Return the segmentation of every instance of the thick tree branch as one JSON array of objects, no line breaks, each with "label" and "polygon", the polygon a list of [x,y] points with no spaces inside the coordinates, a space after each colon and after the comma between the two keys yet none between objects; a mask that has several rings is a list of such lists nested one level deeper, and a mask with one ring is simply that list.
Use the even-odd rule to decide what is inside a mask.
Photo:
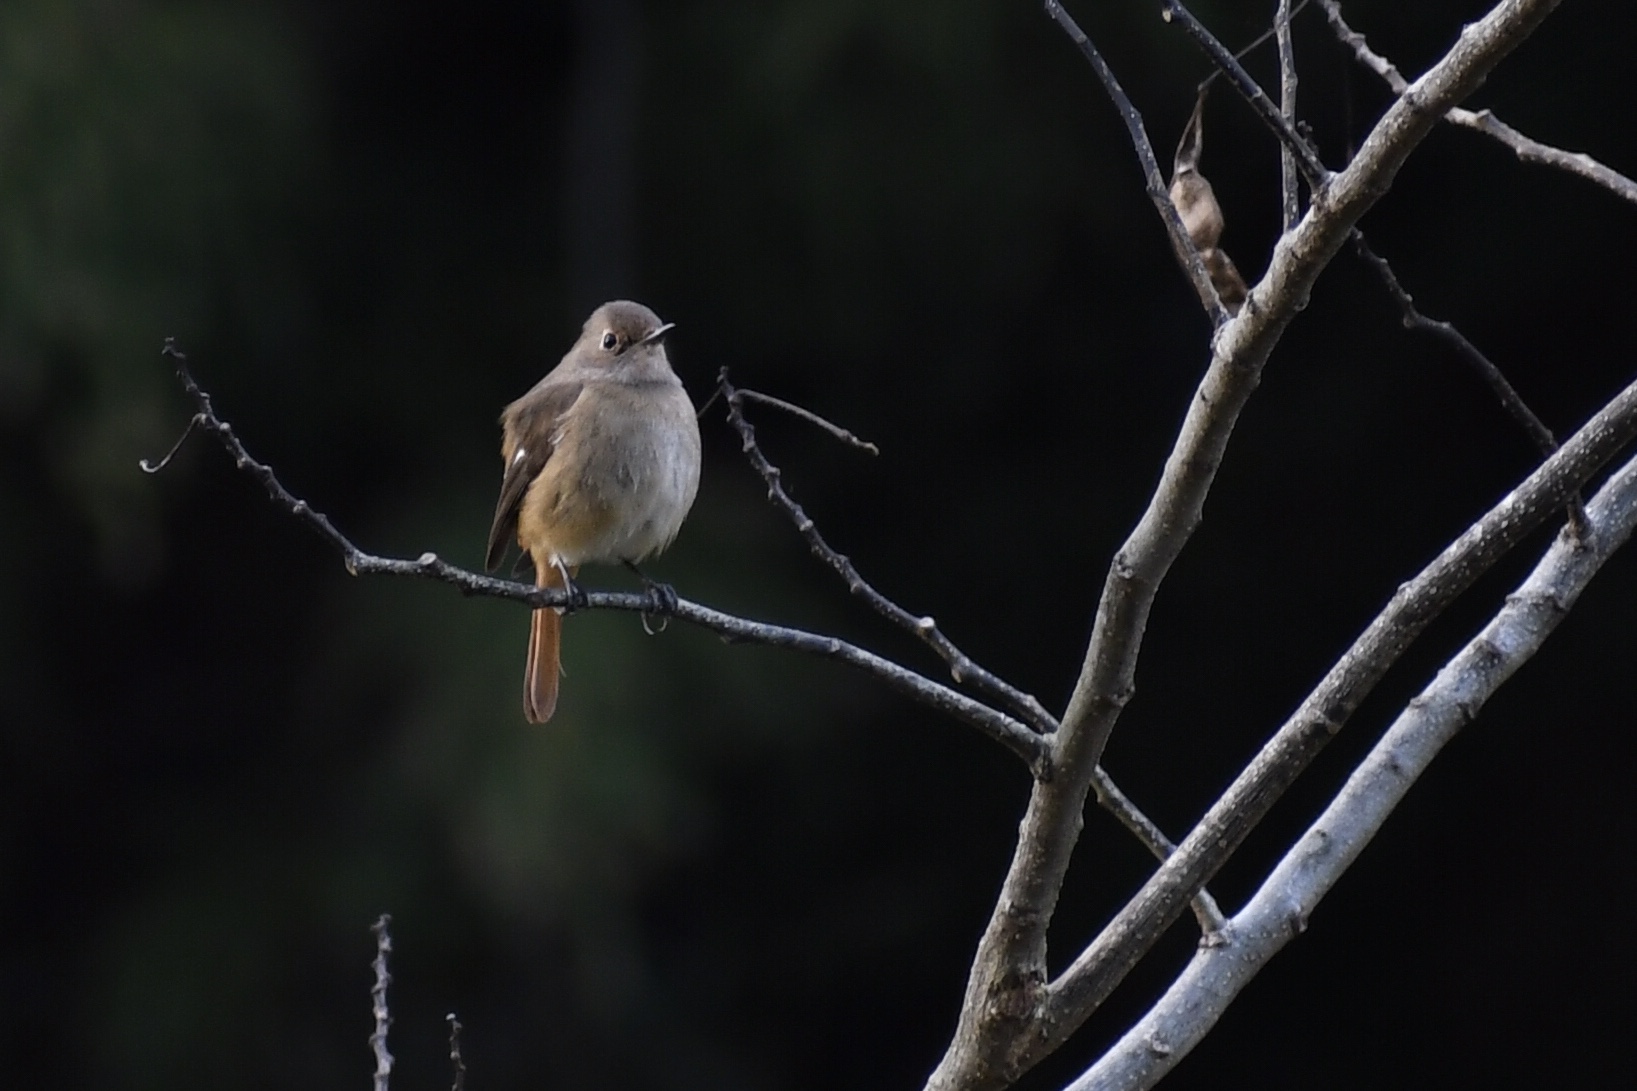
[{"label": "thick tree branch", "polygon": [[1196,883],[1208,881],[1312,759],[1344,725],[1360,703],[1427,625],[1492,565],[1563,504],[1565,500],[1637,434],[1637,383],[1631,384],[1594,417],[1554,455],[1398,592],[1284,725],[1211,808],[1176,851],[1098,937],[1051,986],[1046,1026],[1066,1034],[1096,1008],[1180,912]]},{"label": "thick tree branch", "polygon": [[[1047,986],[1046,935],[1078,833],[1091,777],[1117,717],[1133,691],[1136,657],[1158,587],[1202,516],[1205,500],[1240,412],[1257,384],[1269,353],[1361,216],[1388,190],[1397,171],[1444,111],[1462,99],[1553,10],[1558,0],[1503,0],[1483,19],[1466,27],[1451,50],[1386,111],[1349,165],[1315,193],[1303,220],[1279,240],[1265,277],[1251,290],[1244,310],[1216,333],[1211,364],[1191,404],[1152,501],[1109,569],[1084,664],[1053,746],[1057,776],[1034,787],[996,908],[980,940],[954,1036],[927,1086],[938,1091],[1003,1087],[1059,1043],[1106,996],[1206,879],[1181,859],[1191,843],[1199,855],[1196,830],[1150,884],[1082,957],[1072,978],[1060,986]],[[1223,845],[1222,859],[1261,814],[1246,812],[1250,821]]]},{"label": "thick tree branch", "polygon": [[[1456,107],[1445,112],[1444,119],[1453,124],[1482,133],[1509,147],[1521,161],[1553,167],[1578,176],[1608,190],[1628,202],[1637,203],[1637,182],[1584,153],[1573,153],[1537,141],[1506,124],[1488,110],[1475,111]],[[1341,42],[1352,49],[1358,62],[1379,76],[1395,94],[1402,94],[1408,83],[1394,64],[1371,49],[1363,35],[1349,26],[1342,15],[1339,0],[1320,0],[1332,29]]]},{"label": "thick tree branch", "polygon": [[1230,317],[1212,281],[1201,254],[1185,229],[1162,176],[1142,118],[1093,43],[1057,0],[1045,0],[1045,9],[1081,51],[1094,70],[1124,122],[1145,180],[1147,194],[1160,216],[1175,254],[1193,285],[1214,328],[1220,328]]},{"label": "thick tree branch", "polygon": [[1241,990],[1286,943],[1305,930],[1310,914],[1362,851],[1441,749],[1475,716],[1493,693],[1541,647],[1603,564],[1628,540],[1637,524],[1637,459],[1631,460],[1600,489],[1588,508],[1586,534],[1562,533],[1529,576],[1482,632],[1464,647],[1406,708],[1352,775],[1332,803],[1280,861],[1261,887],[1229,924],[1219,946],[1203,947],[1162,999],[1072,1087],[1071,1091],[1108,1091],[1151,1087],[1202,1039]]}]

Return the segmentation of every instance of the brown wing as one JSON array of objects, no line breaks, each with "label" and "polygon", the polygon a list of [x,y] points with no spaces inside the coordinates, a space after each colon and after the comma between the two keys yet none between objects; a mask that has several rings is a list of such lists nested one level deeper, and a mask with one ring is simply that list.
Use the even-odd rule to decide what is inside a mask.
[{"label": "brown wing", "polygon": [[554,451],[561,420],[580,396],[584,384],[575,382],[541,384],[507,408],[502,415],[504,475],[486,549],[486,570],[492,571],[497,567],[515,536],[519,509],[528,488],[544,468]]}]

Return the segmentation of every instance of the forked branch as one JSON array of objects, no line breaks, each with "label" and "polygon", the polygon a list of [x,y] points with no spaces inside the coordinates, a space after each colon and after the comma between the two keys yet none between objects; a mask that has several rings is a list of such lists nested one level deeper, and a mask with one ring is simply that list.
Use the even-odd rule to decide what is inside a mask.
[{"label": "forked branch", "polygon": [[851,593],[864,600],[875,612],[905,632],[923,641],[945,661],[955,682],[965,683],[1006,707],[1042,734],[1056,732],[1057,722],[1036,698],[1015,688],[975,662],[948,639],[931,616],[917,616],[886,597],[865,579],[849,559],[829,545],[812,518],[792,499],[783,484],[782,473],[766,456],[756,438],[755,430],[742,412],[745,399],[769,401],[796,412],[847,440],[858,443],[853,435],[805,411],[761,393],[734,387],[724,367],[718,375],[718,387],[726,403],[729,422],[740,436],[743,452],[768,488],[768,499],[789,518],[814,555],[842,579]]},{"label": "forked branch", "polygon": [[[1251,290],[1244,310],[1217,332],[1211,363],[1191,404],[1150,505],[1109,568],[1082,671],[1053,744],[1056,776],[1034,786],[1008,874],[976,953],[954,1036],[927,1087],[943,1091],[1003,1088],[1063,1040],[1101,1001],[1172,920],[1208,875],[1192,873],[1188,859],[1214,856],[1201,825],[1059,983],[1048,983],[1046,936],[1075,844],[1093,773],[1114,724],[1133,691],[1136,660],[1157,589],[1194,530],[1237,420],[1283,330],[1304,305],[1316,279],[1442,113],[1466,97],[1556,7],[1556,0],[1503,0],[1483,19],[1466,27],[1452,49],[1385,112],[1348,166],[1334,177],[1313,179],[1314,203],[1300,222],[1280,239],[1264,278]],[[1261,817],[1240,798],[1232,806],[1251,825]],[[1244,832],[1227,839],[1212,872]],[[1316,724],[1325,733],[1340,721],[1321,715]],[[1305,172],[1312,166],[1293,145]]]},{"label": "forked branch", "polygon": [[1367,845],[1445,744],[1470,722],[1499,687],[1542,646],[1604,563],[1629,539],[1637,525],[1637,461],[1628,461],[1598,492],[1587,509],[1584,533],[1562,532],[1532,572],[1479,635],[1471,640],[1405,708],[1323,813],[1295,843],[1213,946],[1203,946],[1159,1002],[1077,1081],[1069,1091],[1123,1091],[1151,1087],[1205,1036],[1240,991],[1285,944],[1305,928],[1308,916]]},{"label": "forked branch", "polygon": [[[1474,111],[1454,106],[1443,115],[1449,123],[1482,133],[1509,147],[1521,161],[1535,163],[1559,169],[1600,186],[1626,201],[1637,204],[1637,182],[1584,153],[1571,152],[1534,140],[1502,121],[1489,110]],[[1320,0],[1333,31],[1341,42],[1352,50],[1359,63],[1379,76],[1395,94],[1402,95],[1410,84],[1392,62],[1372,49],[1363,35],[1352,28],[1345,20],[1338,0]]]}]

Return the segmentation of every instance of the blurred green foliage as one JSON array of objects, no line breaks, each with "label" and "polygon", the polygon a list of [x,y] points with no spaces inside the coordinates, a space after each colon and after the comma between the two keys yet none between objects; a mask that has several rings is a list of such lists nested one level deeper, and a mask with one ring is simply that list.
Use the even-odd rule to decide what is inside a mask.
[{"label": "blurred green foliage", "polygon": [[94,538],[102,576],[138,587],[154,577],[162,537],[152,487],[128,471],[134,459],[162,444],[174,427],[174,395],[161,369],[134,367],[129,348],[177,329],[200,329],[226,309],[256,296],[279,247],[266,245],[268,220],[287,215],[300,190],[312,109],[303,59],[273,11],[213,4],[66,3],[61,0],[14,0],[0,12],[0,53],[4,106],[0,113],[0,234],[6,239],[0,277],[0,412],[12,426],[47,421],[42,432],[51,446],[40,453]]}]

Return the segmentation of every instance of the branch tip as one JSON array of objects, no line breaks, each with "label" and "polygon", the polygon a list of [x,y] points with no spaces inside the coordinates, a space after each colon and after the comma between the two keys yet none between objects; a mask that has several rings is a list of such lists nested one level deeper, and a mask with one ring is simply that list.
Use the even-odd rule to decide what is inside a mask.
[{"label": "branch tip", "polygon": [[139,460],[139,467],[143,472],[151,475],[159,472],[167,467],[197,427],[203,423],[201,414],[195,414],[189,421],[181,434],[162,458],[156,463],[144,458]]},{"label": "branch tip", "polygon": [[861,575],[849,558],[831,546],[810,516],[789,495],[782,483],[782,471],[769,460],[756,438],[754,428],[743,413],[745,401],[760,401],[808,418],[828,430],[836,427],[783,400],[731,385],[724,370],[718,384],[728,408],[729,423],[739,433],[747,459],[767,487],[767,500],[786,515],[813,553],[843,581],[851,593],[863,599],[878,615],[922,640],[951,667],[956,682],[964,682],[1020,717],[1036,737],[1056,731],[1056,722],[1035,699],[975,664],[933,625],[923,625],[927,618],[918,618],[880,592]]},{"label": "branch tip", "polygon": [[387,959],[392,949],[389,927],[391,922],[391,915],[383,912],[370,929],[376,937],[376,956],[372,963],[375,980],[371,991],[374,1028],[369,1040],[376,1062],[373,1084],[374,1091],[389,1091],[389,1083],[394,1059],[387,1046],[387,1036],[392,1020],[388,1006],[387,989],[391,980]]},{"label": "branch tip", "polygon": [[453,1012],[445,1015],[449,1026],[449,1056],[453,1074],[452,1091],[463,1091],[466,1071],[460,1047],[460,1033],[463,1027]]},{"label": "branch tip", "polygon": [[[836,425],[815,413],[785,400],[750,389],[738,388],[736,399],[756,401],[779,409],[815,425],[845,444],[873,455],[879,455],[879,448],[873,443],[861,439],[848,430]],[[727,383],[724,377],[722,384]]]}]

